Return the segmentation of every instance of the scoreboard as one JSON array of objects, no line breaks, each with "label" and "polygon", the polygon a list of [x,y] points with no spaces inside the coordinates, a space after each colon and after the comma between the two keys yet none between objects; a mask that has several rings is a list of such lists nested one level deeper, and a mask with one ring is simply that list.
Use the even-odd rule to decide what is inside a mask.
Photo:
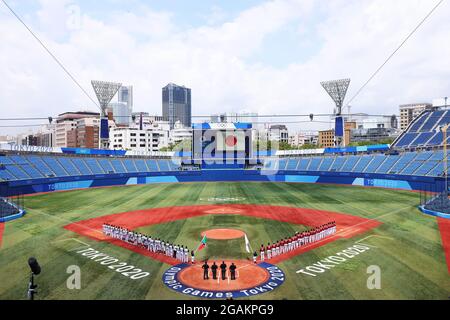
[{"label": "scoreboard", "polygon": [[223,162],[225,159],[227,162],[234,161],[245,161],[252,158],[252,124],[246,123],[202,123],[193,125],[192,154],[194,162],[198,163],[206,161],[210,161]]}]

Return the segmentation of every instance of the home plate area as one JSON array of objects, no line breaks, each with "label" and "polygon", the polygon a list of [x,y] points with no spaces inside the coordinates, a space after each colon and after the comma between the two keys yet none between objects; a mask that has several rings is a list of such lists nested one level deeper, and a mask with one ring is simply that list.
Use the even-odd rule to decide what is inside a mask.
[{"label": "home plate area", "polygon": [[[170,265],[172,266],[163,274],[162,280],[167,287],[179,293],[196,297],[213,299],[249,297],[273,291],[285,282],[285,273],[276,264],[334,241],[343,238],[351,238],[379,226],[381,222],[341,213],[302,208],[235,204],[237,205],[209,205],[178,207],[156,208],[115,214],[77,222],[66,226],[66,229],[97,241],[108,242]],[[144,248],[104,236],[102,230],[104,224],[116,225],[130,230],[182,220],[192,219],[211,215],[217,215],[244,216],[270,220],[311,227],[317,227],[332,221],[336,222],[337,232],[316,242],[307,244],[291,251],[263,261],[257,260],[258,264],[249,260],[228,258],[220,260],[220,253],[208,262],[208,272],[206,277],[202,267],[205,261],[197,261],[193,264],[180,264],[180,261],[168,256],[151,252]],[[198,235],[216,241],[235,241],[246,238],[246,230],[231,228],[221,228],[215,225],[205,225],[205,229]],[[216,277],[212,273],[211,266],[215,261],[218,267]],[[230,267],[233,262],[236,267],[233,280],[230,271]],[[224,276],[222,275],[220,265],[226,265]]]},{"label": "home plate area", "polygon": [[221,261],[229,267],[233,263],[237,266],[236,279],[232,281],[228,271],[223,279],[219,271],[216,279],[213,279],[212,271],[208,272],[209,279],[204,279],[201,265],[195,265],[181,264],[170,268],[163,274],[163,282],[169,288],[183,294],[201,298],[214,299],[250,297],[273,291],[284,283],[285,279],[285,274],[280,268],[274,265],[267,263],[252,264],[247,261]]}]

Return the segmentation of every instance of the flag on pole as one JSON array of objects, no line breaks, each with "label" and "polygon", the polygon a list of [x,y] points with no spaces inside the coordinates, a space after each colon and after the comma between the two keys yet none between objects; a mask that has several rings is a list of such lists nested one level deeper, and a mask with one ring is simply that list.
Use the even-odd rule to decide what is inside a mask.
[{"label": "flag on pole", "polygon": [[246,234],[245,235],[245,241],[246,251],[249,253],[251,253],[252,249],[251,251],[251,246],[248,238]]},{"label": "flag on pole", "polygon": [[200,251],[204,249],[205,248],[207,243],[207,239],[206,234],[201,241],[201,242],[196,251]]}]

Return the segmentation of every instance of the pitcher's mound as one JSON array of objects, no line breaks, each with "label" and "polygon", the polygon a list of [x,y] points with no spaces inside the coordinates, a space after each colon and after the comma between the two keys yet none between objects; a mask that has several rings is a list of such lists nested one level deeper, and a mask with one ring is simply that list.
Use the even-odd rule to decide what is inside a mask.
[{"label": "pitcher's mound", "polygon": [[213,229],[202,232],[202,237],[206,235],[207,239],[220,240],[227,240],[243,238],[246,235],[243,231],[235,229]]}]

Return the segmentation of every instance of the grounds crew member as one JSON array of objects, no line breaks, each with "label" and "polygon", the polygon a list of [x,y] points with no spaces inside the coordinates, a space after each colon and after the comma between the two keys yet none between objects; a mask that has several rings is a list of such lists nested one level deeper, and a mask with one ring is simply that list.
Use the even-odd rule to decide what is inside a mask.
[{"label": "grounds crew member", "polygon": [[209,271],[208,273],[209,269],[209,266],[206,260],[205,261],[205,262],[203,266],[202,267],[204,271],[203,272],[203,278],[204,280],[208,280],[209,278],[209,273],[208,275]]},{"label": "grounds crew member", "polygon": [[231,276],[231,280],[236,280],[236,270],[237,268],[235,264],[233,262],[230,267],[229,266]]},{"label": "grounds crew member", "polygon": [[191,254],[191,261],[193,265],[195,262],[195,253],[192,249]]},{"label": "grounds crew member", "polygon": [[215,280],[217,280],[217,273],[218,265],[217,267],[216,263],[215,261],[211,267],[213,278]]},{"label": "grounds crew member", "polygon": [[220,265],[222,280],[225,280],[226,278],[226,274],[227,266],[224,261],[223,261],[221,265]]}]

